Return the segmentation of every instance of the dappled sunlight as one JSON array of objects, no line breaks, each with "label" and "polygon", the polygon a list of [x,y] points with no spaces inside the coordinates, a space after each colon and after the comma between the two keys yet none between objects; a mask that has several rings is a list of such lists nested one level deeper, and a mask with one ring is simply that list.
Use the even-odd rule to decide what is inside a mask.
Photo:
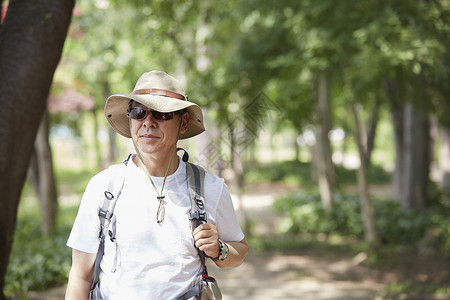
[{"label": "dappled sunlight", "polygon": [[[312,300],[331,299],[338,300],[357,299],[364,300],[371,299],[382,289],[382,285],[372,280],[358,281],[342,278],[336,278],[329,269],[327,262],[315,256],[298,254],[299,255],[275,255],[267,253],[256,253],[252,252],[240,269],[222,271],[216,270],[214,266],[210,266],[210,271],[218,280],[224,295],[224,300],[239,299],[255,300],[284,299],[301,299]],[[352,266],[348,264],[348,269]]]}]

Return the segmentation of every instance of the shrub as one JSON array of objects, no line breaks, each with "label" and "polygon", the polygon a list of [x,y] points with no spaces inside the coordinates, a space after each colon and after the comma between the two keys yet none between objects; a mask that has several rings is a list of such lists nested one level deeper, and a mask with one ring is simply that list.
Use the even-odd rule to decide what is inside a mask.
[{"label": "shrub", "polygon": [[362,224],[358,210],[358,205],[354,197],[348,197],[344,199],[342,196],[336,195],[336,208],[332,211],[326,211],[323,207],[318,193],[300,192],[287,197],[281,198],[275,201],[274,206],[275,210],[285,213],[285,217],[280,226],[281,232],[299,233],[301,232],[314,234],[323,233],[328,234],[335,233],[339,233],[343,235],[354,236],[358,237],[362,235]]},{"label": "shrub", "polygon": [[[339,194],[334,195],[335,205],[333,211],[326,211],[321,204],[320,197],[317,192],[299,192],[286,197],[277,199],[274,204],[274,209],[285,215],[278,227],[283,233],[334,234],[346,237],[355,237],[362,240],[364,234],[360,202],[358,196],[343,195]],[[446,210],[434,207],[427,208],[421,211],[403,211],[397,201],[372,199],[375,215],[377,232],[382,243],[386,245],[418,245],[432,229],[435,233],[438,247],[443,253],[448,253],[450,249],[450,221]]]},{"label": "shrub", "polygon": [[297,161],[286,161],[280,162],[258,165],[252,165],[246,166],[245,171],[245,177],[248,182],[263,182],[267,181],[274,182],[289,182],[294,180],[295,182],[300,184],[309,186],[313,184],[311,177],[310,164]]},{"label": "shrub", "polygon": [[44,236],[41,230],[41,224],[38,216],[34,215],[27,215],[18,219],[13,247],[10,258],[6,276],[5,293],[7,296],[11,296],[23,293],[30,290],[42,290],[52,286],[66,283],[71,261],[71,250],[65,245],[70,231],[70,226],[61,226],[55,230],[54,235],[48,237]]}]

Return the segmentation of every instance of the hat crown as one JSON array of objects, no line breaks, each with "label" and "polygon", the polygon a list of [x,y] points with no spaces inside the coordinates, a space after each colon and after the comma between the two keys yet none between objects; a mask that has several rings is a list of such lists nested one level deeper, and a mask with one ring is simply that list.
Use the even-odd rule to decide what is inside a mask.
[{"label": "hat crown", "polygon": [[184,96],[186,96],[185,90],[182,84],[178,80],[173,77],[162,71],[151,71],[143,74],[138,80],[135,86],[134,91],[142,89],[162,89],[167,90],[181,94]]}]

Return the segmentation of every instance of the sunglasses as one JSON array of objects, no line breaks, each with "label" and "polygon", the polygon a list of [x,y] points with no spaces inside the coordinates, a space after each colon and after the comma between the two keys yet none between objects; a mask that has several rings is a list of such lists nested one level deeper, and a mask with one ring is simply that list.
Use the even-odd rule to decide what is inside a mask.
[{"label": "sunglasses", "polygon": [[161,121],[169,120],[173,119],[175,114],[179,114],[183,112],[182,111],[170,112],[164,113],[149,109],[145,109],[140,107],[133,107],[128,110],[128,114],[127,115],[132,119],[138,120],[142,120],[146,118],[149,112],[152,116],[155,120]]}]

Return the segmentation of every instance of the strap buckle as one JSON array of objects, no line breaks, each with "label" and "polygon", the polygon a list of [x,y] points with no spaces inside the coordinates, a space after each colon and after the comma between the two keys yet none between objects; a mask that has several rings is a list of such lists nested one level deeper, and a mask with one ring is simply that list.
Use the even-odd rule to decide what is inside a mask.
[{"label": "strap buckle", "polygon": [[192,222],[193,219],[196,219],[202,221],[206,223],[207,221],[207,216],[206,212],[200,213],[202,212],[197,211],[193,213],[192,212],[189,214],[189,218]]},{"label": "strap buckle", "polygon": [[104,210],[101,208],[100,207],[98,214],[99,217],[109,220],[112,218],[113,214],[113,213],[106,210]]}]

